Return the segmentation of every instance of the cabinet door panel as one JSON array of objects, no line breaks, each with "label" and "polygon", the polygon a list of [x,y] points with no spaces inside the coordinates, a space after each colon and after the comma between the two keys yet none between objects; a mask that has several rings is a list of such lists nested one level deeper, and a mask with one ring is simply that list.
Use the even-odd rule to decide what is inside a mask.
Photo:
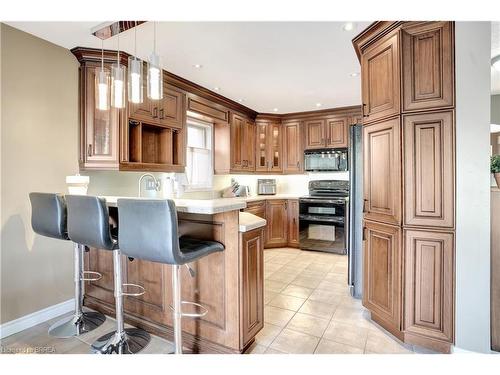
[{"label": "cabinet door panel", "polygon": [[365,51],[361,58],[362,80],[362,88],[364,123],[398,114],[400,109],[399,46],[398,48],[399,39],[398,34],[392,34]]},{"label": "cabinet door panel", "polygon": [[453,342],[453,305],[454,295],[453,291],[454,243],[452,233],[427,232],[408,229],[405,233],[405,301],[406,305],[405,324],[404,331],[430,338]]},{"label": "cabinet door panel", "polygon": [[241,292],[240,309],[242,314],[241,319],[241,347],[246,346],[251,339],[261,330],[264,324],[264,303],[263,299],[264,275],[263,269],[264,265],[263,258],[263,233],[262,229],[257,229],[246,233],[242,233],[240,238],[241,258]]},{"label": "cabinet door panel", "polygon": [[324,148],[325,146],[325,120],[310,120],[304,122],[305,129],[306,135],[306,142],[305,149],[309,149]]},{"label": "cabinet door panel", "polygon": [[327,135],[326,144],[327,147],[338,148],[344,148],[348,147],[348,118],[340,118],[338,119],[328,119],[326,123],[326,131]]},{"label": "cabinet door panel", "polygon": [[364,155],[364,196],[365,202],[364,217],[366,219],[384,222],[392,224],[399,224],[401,220],[401,170],[400,123],[398,118],[363,127]]},{"label": "cabinet door panel", "polygon": [[99,300],[104,301],[110,304],[114,304],[114,276],[112,255],[112,251],[94,248],[90,248],[90,251],[84,254],[84,258],[85,270],[99,272],[102,276],[101,280],[93,281],[89,281],[85,283],[85,295],[93,297]]},{"label": "cabinet door panel", "polygon": [[159,111],[159,116],[161,124],[167,126],[177,128],[182,128],[184,124],[183,123],[184,115],[185,109],[184,111],[185,102],[183,93],[165,87],[164,92],[164,97],[161,104]]},{"label": "cabinet door panel", "polygon": [[369,310],[383,320],[391,328],[397,330],[401,330],[401,270],[402,266],[401,259],[401,230],[397,227],[365,221],[365,226],[363,264],[363,305]]},{"label": "cabinet door panel", "polygon": [[288,246],[295,247],[299,247],[299,201],[294,199],[292,200],[288,200],[288,204],[287,208],[288,212]]},{"label": "cabinet door panel", "polygon": [[255,124],[249,120],[245,120],[245,132],[244,136],[242,140],[242,147],[244,148],[245,160],[246,160],[245,167],[248,171],[255,171]]},{"label": "cabinet door panel", "polygon": [[266,211],[267,227],[266,236],[267,234],[266,243],[266,247],[274,247],[285,246],[287,243],[287,207],[286,209],[287,201],[285,200],[268,200],[266,203]]},{"label": "cabinet door panel", "polygon": [[300,123],[298,122],[283,124],[283,142],[284,160],[284,164],[283,168],[285,173],[300,173],[302,170],[302,153],[301,140]]},{"label": "cabinet door panel", "polygon": [[453,39],[452,22],[430,22],[426,23],[418,23],[402,29],[403,57],[403,111],[408,111],[441,107],[452,106],[454,102],[454,82]]},{"label": "cabinet door panel", "polygon": [[410,225],[445,227],[454,227],[454,180],[453,111],[403,116],[404,128],[404,147],[405,151],[404,162],[405,190],[405,224]]},{"label": "cabinet door panel", "polygon": [[231,123],[231,132],[230,136],[231,140],[231,169],[237,171],[244,171],[244,160],[243,150],[241,146],[244,135],[245,119],[237,115],[233,115]]}]

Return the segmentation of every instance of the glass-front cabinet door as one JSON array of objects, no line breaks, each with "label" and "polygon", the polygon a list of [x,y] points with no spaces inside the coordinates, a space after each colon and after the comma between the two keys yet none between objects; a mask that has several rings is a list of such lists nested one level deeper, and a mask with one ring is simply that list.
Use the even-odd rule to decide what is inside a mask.
[{"label": "glass-front cabinet door", "polygon": [[282,132],[280,123],[272,123],[270,126],[270,137],[269,135],[270,143],[270,154],[271,158],[270,169],[271,172],[282,172]]},{"label": "glass-front cabinet door", "polygon": [[256,171],[268,171],[269,162],[268,158],[267,143],[268,123],[259,121],[256,124]]},{"label": "glass-front cabinet door", "polygon": [[281,124],[278,122],[273,122],[269,120],[257,120],[256,125],[256,171],[265,172],[282,172],[282,133]]}]

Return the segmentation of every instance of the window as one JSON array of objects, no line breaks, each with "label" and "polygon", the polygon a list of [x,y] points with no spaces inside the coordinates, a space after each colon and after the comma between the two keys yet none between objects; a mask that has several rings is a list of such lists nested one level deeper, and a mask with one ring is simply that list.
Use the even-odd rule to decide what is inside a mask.
[{"label": "window", "polygon": [[206,190],[212,188],[213,178],[213,148],[212,133],[213,129],[211,124],[195,121],[188,118],[187,127],[186,177],[188,181],[187,190]]}]

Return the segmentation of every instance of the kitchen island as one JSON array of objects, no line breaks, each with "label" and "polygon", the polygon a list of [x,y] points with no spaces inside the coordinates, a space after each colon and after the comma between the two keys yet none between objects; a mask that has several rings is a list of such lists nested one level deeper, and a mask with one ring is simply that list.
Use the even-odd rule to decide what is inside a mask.
[{"label": "kitchen island", "polygon": [[[182,323],[184,347],[194,352],[211,353],[241,353],[254,341],[254,336],[263,327],[263,227],[265,220],[254,218],[261,221],[260,226],[250,222],[252,218],[246,217],[240,228],[239,210],[246,207],[245,201],[237,199],[189,200],[175,200],[177,206],[180,236],[187,235],[195,238],[219,241],[225,246],[225,251],[209,255],[189,265],[195,272],[194,278],[184,267],[182,274],[182,299],[202,304],[208,309],[208,314],[199,319],[185,318]],[[125,321],[134,326],[139,327],[168,340],[173,340],[172,317],[170,306],[172,302],[171,281],[171,267],[167,265],[123,257],[123,282],[142,285],[147,292],[141,296],[127,296],[124,300]],[[112,255],[110,251],[92,248],[85,255],[85,269],[99,272],[104,276],[99,280],[86,283],[84,305],[112,316],[114,312]],[[117,223],[117,197],[103,197],[107,200],[111,219]],[[239,230],[252,232],[253,236],[242,236]],[[252,238],[251,243],[241,243],[246,238]]]}]

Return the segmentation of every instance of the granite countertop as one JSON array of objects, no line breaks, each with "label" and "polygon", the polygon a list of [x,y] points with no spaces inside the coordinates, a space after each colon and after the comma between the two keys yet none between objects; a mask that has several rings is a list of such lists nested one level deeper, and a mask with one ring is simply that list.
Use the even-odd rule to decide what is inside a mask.
[{"label": "granite countertop", "polygon": [[266,220],[250,213],[246,212],[240,212],[239,215],[239,232],[247,232],[264,226],[268,223],[267,222]]}]

